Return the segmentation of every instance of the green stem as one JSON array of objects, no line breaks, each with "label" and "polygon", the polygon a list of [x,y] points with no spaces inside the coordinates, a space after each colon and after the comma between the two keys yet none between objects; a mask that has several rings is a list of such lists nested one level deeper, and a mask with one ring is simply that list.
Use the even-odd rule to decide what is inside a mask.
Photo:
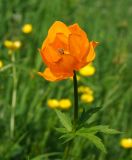
[{"label": "green stem", "polygon": [[78,118],[78,90],[77,81],[76,72],[74,71],[73,81],[74,85],[74,129],[76,130]]},{"label": "green stem", "polygon": [[[74,121],[73,119],[74,130],[76,130],[78,118],[78,90],[77,81],[76,72],[74,71],[73,81],[74,85]],[[68,142],[64,152],[63,159],[63,160],[67,160],[69,156],[70,149],[73,142],[72,140]]]},{"label": "green stem", "polygon": [[12,68],[13,82],[13,88],[12,97],[11,112],[10,127],[10,135],[12,139],[14,136],[15,122],[15,113],[16,101],[17,89],[16,91],[17,85],[16,71],[15,60],[15,56],[13,52],[12,55],[11,59],[13,64]]}]

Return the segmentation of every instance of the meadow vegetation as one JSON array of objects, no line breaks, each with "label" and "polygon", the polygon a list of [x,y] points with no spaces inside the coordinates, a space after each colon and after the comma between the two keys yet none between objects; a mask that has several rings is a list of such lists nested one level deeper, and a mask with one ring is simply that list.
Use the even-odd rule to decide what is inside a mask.
[{"label": "meadow vegetation", "polygon": [[[83,108],[87,109],[95,106],[103,109],[92,117],[91,121],[96,121],[96,125],[104,124],[123,132],[118,135],[98,135],[102,138],[108,152],[105,154],[100,151],[88,141],[84,139],[77,139],[73,144],[71,148],[71,158],[68,160],[132,160],[132,103],[131,99],[132,93],[132,64],[132,23],[131,19],[132,15],[132,4],[131,0],[82,0],[30,0],[26,1],[18,0],[0,0],[0,160],[57,160],[62,159],[65,146],[59,138],[60,134],[55,129],[55,127],[60,127],[60,123],[54,110],[57,106],[66,113],[72,116],[73,108],[73,80],[69,79],[57,82],[48,82],[37,74],[38,71],[44,71],[44,66],[38,48],[41,48],[42,43],[47,34],[48,29],[54,21],[58,20],[62,21],[68,25],[72,24],[76,22],[86,31],[90,40],[96,40],[100,43],[96,50],[96,58],[89,69],[90,73],[86,73],[85,70],[78,72],[79,98],[79,112],[81,113]],[[121,142],[125,138],[130,138],[131,145]],[[25,29],[23,28],[25,24],[28,24]]]}]

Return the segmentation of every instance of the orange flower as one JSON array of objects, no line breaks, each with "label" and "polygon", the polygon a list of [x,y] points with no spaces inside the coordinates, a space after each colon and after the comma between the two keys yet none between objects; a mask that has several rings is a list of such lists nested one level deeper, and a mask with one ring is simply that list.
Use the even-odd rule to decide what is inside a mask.
[{"label": "orange flower", "polygon": [[55,81],[65,79],[69,77],[73,76],[73,71],[75,70],[76,71],[83,67],[94,60],[95,56],[94,48],[96,47],[97,43],[92,41],[90,43],[85,32],[80,28],[78,24],[74,24],[69,26],[70,27],[67,26],[63,23],[59,21],[56,21],[51,27],[48,32],[48,35],[44,42],[43,41],[42,47],[40,50],[41,55],[44,62],[47,66],[47,67],[44,72],[38,72],[39,75],[50,81]]}]

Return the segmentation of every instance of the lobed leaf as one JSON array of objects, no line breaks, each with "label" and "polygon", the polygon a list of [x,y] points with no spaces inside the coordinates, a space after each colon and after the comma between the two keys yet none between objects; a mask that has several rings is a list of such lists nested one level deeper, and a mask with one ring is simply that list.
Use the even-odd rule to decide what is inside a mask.
[{"label": "lobed leaf", "polygon": [[67,132],[66,128],[55,128],[55,130],[61,133],[67,133]]},{"label": "lobed leaf", "polygon": [[86,122],[91,116],[92,115],[97,112],[102,108],[100,107],[94,107],[96,108],[91,108],[86,111],[84,110],[82,113],[80,118],[79,119],[79,124],[82,124]]},{"label": "lobed leaf", "polygon": [[99,149],[103,152],[106,153],[106,149],[103,143],[102,144],[102,140],[100,138],[93,134],[87,133],[78,133],[76,134],[82,137],[86,138],[90,141]]},{"label": "lobed leaf", "polygon": [[58,138],[61,139],[65,139],[65,142],[64,140],[63,144],[68,142],[74,138],[75,138],[76,134],[70,133],[66,133],[68,134],[65,134]]},{"label": "lobed leaf", "polygon": [[94,133],[94,134],[98,132],[100,132],[108,134],[119,134],[120,132],[114,129],[112,129],[105,125],[96,125],[98,126],[94,126],[89,128],[84,128],[84,127],[78,130],[79,133]]},{"label": "lobed leaf", "polygon": [[70,118],[68,117],[69,116],[56,109],[55,110],[55,111],[62,125],[66,128],[68,132],[71,132],[72,130],[72,124]]}]

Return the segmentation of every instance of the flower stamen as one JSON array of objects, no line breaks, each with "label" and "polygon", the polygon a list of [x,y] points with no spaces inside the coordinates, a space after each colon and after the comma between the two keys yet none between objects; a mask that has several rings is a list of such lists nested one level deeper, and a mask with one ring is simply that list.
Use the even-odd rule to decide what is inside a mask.
[{"label": "flower stamen", "polygon": [[63,48],[59,48],[58,51],[60,54],[64,54],[64,49]]}]

